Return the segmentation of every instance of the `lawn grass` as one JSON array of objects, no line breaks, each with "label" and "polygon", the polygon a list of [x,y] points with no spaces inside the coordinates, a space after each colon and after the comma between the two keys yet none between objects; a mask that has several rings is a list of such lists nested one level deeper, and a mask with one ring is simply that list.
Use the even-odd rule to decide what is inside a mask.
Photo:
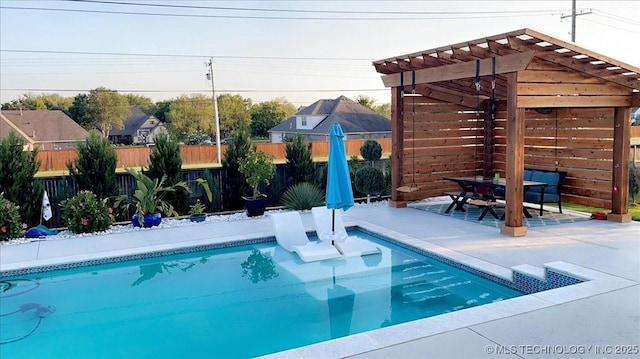
[{"label": "lawn grass", "polygon": [[[599,211],[607,213],[611,211],[608,209],[593,207],[570,203],[563,203],[561,207],[571,210],[581,212],[590,213],[594,211]],[[629,214],[632,216],[632,220],[636,221],[640,221],[640,194],[638,194],[635,199],[635,204],[629,205],[628,210]]]}]

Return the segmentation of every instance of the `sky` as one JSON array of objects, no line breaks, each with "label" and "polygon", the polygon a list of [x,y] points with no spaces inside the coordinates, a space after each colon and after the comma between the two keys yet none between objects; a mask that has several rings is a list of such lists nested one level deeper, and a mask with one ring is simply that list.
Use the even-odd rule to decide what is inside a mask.
[{"label": "sky", "polygon": [[[371,65],[373,61],[481,38],[524,28],[530,28],[566,41],[571,41],[571,0],[505,1],[377,1],[371,0],[291,1],[85,0],[0,0],[0,103],[8,102],[26,94],[36,95],[54,93],[71,97],[99,87],[146,96],[154,101],[169,100],[181,95],[212,94],[211,81],[207,80],[208,60],[213,59],[215,94],[235,94],[252,99],[255,104],[283,97],[297,106],[306,106],[320,99],[331,99],[343,95],[354,100],[360,95],[370,96],[379,104],[390,103],[390,90],[384,88],[380,76]],[[640,68],[640,1],[599,1],[577,0],[576,45]]]}]

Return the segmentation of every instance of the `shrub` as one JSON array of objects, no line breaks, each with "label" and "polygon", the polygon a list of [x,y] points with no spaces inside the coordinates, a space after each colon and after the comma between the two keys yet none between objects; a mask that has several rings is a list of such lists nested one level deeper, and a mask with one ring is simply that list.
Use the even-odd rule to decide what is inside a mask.
[{"label": "shrub", "polygon": [[20,237],[22,228],[20,220],[19,206],[16,205],[4,197],[3,193],[0,193],[0,241],[4,241],[10,239]]},{"label": "shrub", "polygon": [[391,163],[390,159],[388,160],[387,160],[385,164],[384,181],[384,187],[382,193],[383,194],[390,195],[391,193],[392,178],[391,169]]},{"label": "shrub", "polygon": [[636,198],[640,192],[640,167],[636,166],[634,161],[631,161],[629,167],[629,195],[630,199],[629,200],[631,204],[636,204]]},{"label": "shrub", "polygon": [[315,207],[324,205],[325,201],[324,195],[320,188],[311,183],[306,182],[302,182],[290,187],[282,196],[282,203],[287,209],[298,210],[308,210]]},{"label": "shrub", "polygon": [[291,185],[303,182],[311,182],[313,179],[315,171],[315,166],[312,157],[312,143],[310,142],[306,144],[303,141],[303,136],[298,134],[292,141],[285,143],[286,161],[286,167],[289,177],[286,184]]},{"label": "shrub", "polygon": [[0,142],[0,192],[4,192],[4,197],[18,206],[21,218],[29,225],[34,225],[38,223],[40,217],[41,205],[41,201],[43,193],[43,186],[41,180],[35,180],[35,175],[38,171],[40,166],[40,161],[37,160],[37,148],[30,152],[22,150],[27,143],[12,130],[7,137]]},{"label": "shrub", "polygon": [[285,190],[282,178],[276,166],[276,170],[274,176],[270,182],[268,186],[262,185],[260,186],[264,188],[262,193],[266,193],[268,197],[268,206],[278,206],[280,203],[281,197]]},{"label": "shrub", "polygon": [[116,172],[117,156],[115,150],[108,140],[94,133],[92,133],[85,143],[79,143],[77,147],[78,151],[78,157],[72,162],[67,162],[67,167],[71,176],[75,182],[78,190],[91,190],[99,199],[104,199],[118,195],[118,187],[116,179]]},{"label": "shrub", "polygon": [[376,141],[372,140],[366,140],[360,149],[360,153],[364,160],[369,161],[372,165],[373,161],[380,160],[382,153],[382,148],[380,144]]},{"label": "shrub", "polygon": [[50,227],[64,227],[65,225],[62,219],[62,209],[59,204],[64,200],[68,199],[72,197],[76,194],[73,185],[73,180],[66,176],[62,176],[56,183],[55,187],[48,193],[50,201],[53,216],[50,223]]},{"label": "shrub", "polygon": [[352,184],[353,194],[355,198],[361,197],[366,194],[359,191],[355,183],[355,178],[356,174],[363,165],[362,163],[357,156],[351,156],[348,161],[348,163],[350,178]]},{"label": "shrub", "polygon": [[[214,178],[209,170],[203,170],[201,178],[207,183],[212,194],[213,201],[207,201],[205,207],[208,212],[218,212],[222,210],[220,183],[219,177]],[[203,194],[200,198],[202,202],[207,196]]]},{"label": "shrub", "polygon": [[113,221],[112,209],[106,205],[106,200],[100,199],[90,191],[81,191],[72,198],[62,201],[62,214],[64,222],[70,231],[74,233],[88,233],[105,231],[112,225]]},{"label": "shrub", "polygon": [[[183,181],[182,161],[180,151],[180,145],[177,141],[170,139],[166,134],[162,133],[154,137],[155,146],[152,148],[150,156],[150,165],[147,175],[151,178],[161,178],[166,175],[164,184],[167,188]],[[184,189],[179,187],[173,192],[167,193],[164,199],[167,203],[171,204],[178,213],[185,214],[189,209],[189,195]]]},{"label": "shrub", "polygon": [[244,204],[242,200],[242,196],[249,193],[250,189],[246,183],[244,175],[239,170],[240,163],[245,160],[250,149],[249,133],[246,127],[238,127],[232,134],[232,142],[229,144],[221,162],[225,170],[225,177],[223,181],[223,207],[228,210],[242,208]]},{"label": "shrub", "polygon": [[363,167],[356,172],[355,179],[355,185],[359,192],[366,194],[367,196],[380,194],[382,192],[384,183],[384,177],[381,170],[377,168],[373,167]]}]

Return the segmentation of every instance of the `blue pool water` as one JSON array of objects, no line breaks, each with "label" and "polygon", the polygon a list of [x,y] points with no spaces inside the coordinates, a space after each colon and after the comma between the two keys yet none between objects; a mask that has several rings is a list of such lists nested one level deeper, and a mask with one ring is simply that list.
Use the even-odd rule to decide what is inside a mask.
[{"label": "blue pool water", "polygon": [[358,231],[349,233],[381,244],[382,254],[310,263],[304,263],[272,242],[96,266],[40,273],[18,278],[0,278],[0,358],[242,358],[262,355],[514,297],[521,293]]}]

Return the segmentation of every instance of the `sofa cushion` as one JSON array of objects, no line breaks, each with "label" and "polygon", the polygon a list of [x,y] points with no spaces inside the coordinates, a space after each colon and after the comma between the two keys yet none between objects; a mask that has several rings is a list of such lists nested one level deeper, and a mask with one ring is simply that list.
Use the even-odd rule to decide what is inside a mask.
[{"label": "sofa cushion", "polygon": [[532,170],[524,170],[523,179],[523,180],[527,181],[531,181],[531,177],[533,172]]},{"label": "sofa cushion", "polygon": [[[553,172],[533,171],[531,178],[531,181],[538,182],[543,182],[549,185],[544,189],[545,193],[545,198],[547,194],[558,194],[558,186],[560,175],[558,172]],[[527,192],[541,192],[542,188],[540,187],[530,187]]]},{"label": "sofa cushion", "polygon": [[[527,202],[536,203],[540,203],[541,201],[541,194],[542,193],[538,192],[526,191],[524,197],[524,201]],[[545,203],[555,202],[556,203],[560,201],[560,196],[557,194],[548,194],[545,190],[544,199]]]},{"label": "sofa cushion", "polygon": [[497,187],[493,189],[493,195],[498,198],[504,198],[505,194],[505,188],[503,187]]}]

